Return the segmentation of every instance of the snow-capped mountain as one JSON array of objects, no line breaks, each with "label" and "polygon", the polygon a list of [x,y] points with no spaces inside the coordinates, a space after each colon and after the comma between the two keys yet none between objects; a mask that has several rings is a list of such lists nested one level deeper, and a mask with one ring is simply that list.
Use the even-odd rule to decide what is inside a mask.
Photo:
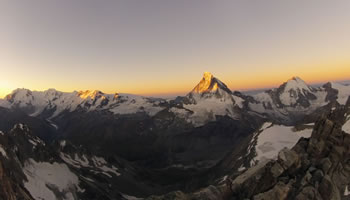
[{"label": "snow-capped mountain", "polygon": [[216,98],[224,101],[228,100],[234,103],[234,101],[232,98],[232,93],[231,91],[225,84],[215,77],[209,72],[205,72],[202,79],[200,81],[196,86],[187,96],[189,98],[195,103],[200,100],[203,99],[215,97]]},{"label": "snow-capped mountain", "polygon": [[282,105],[287,106],[294,106],[299,105],[305,107],[309,106],[310,104],[309,100],[310,101],[317,99],[316,95],[312,92],[315,92],[315,88],[314,90],[313,88],[308,86],[303,80],[298,77],[293,77],[293,78],[289,80],[278,88],[277,91],[278,91],[279,99],[280,100]]},{"label": "snow-capped mountain", "polygon": [[[16,190],[20,193],[10,193],[16,199],[136,199],[154,194],[164,194],[172,190],[195,191],[208,185],[220,184],[245,172],[248,168],[262,164],[268,159],[280,159],[278,151],[289,148],[313,135],[312,129],[319,116],[328,116],[341,111],[337,119],[343,119],[342,127],[334,127],[349,134],[349,104],[350,86],[330,82],[320,87],[312,87],[296,76],[276,88],[250,96],[239,92],[233,92],[221,81],[207,71],[194,89],[185,96],[167,100],[127,94],[106,94],[100,91],[61,92],[53,89],[41,92],[24,89],[17,89],[0,102],[0,170],[5,172],[0,184],[5,185],[4,191]],[[0,198],[3,193],[0,187]],[[203,194],[197,199],[203,199]]]},{"label": "snow-capped mountain", "polygon": [[151,98],[127,94],[106,94],[100,91],[82,91],[69,93],[57,91],[55,89],[51,89],[41,92],[24,89],[17,89],[10,94],[4,99],[0,100],[0,107],[19,109],[32,116],[41,116],[48,119],[53,118],[66,111],[70,112],[77,111],[107,111],[119,115],[127,115],[139,113],[143,113],[151,117],[166,109],[180,118],[195,126],[201,126],[208,122],[217,120],[217,116],[227,116],[233,119],[239,119],[242,112],[247,111],[251,114],[271,117],[279,122],[290,123],[305,116],[313,113],[318,109],[335,105],[345,105],[348,99],[350,92],[350,86],[343,85],[338,83],[328,83],[320,87],[313,87],[306,84],[303,80],[298,77],[294,77],[277,88],[265,91],[251,96],[242,94],[238,92],[233,93],[224,83],[210,73],[206,71],[199,83],[184,97],[180,97],[175,100],[168,101],[158,98]]},{"label": "snow-capped mountain", "polygon": [[303,116],[309,115],[321,108],[329,109],[333,106],[340,105],[344,105],[350,94],[349,86],[347,86],[335,83],[328,83],[320,87],[314,87],[307,85],[304,81],[297,77],[295,77],[282,84],[280,87],[255,94],[252,99],[246,98],[248,102],[248,109],[253,112],[267,116],[281,122],[290,123],[297,119],[302,120]]},{"label": "snow-capped mountain", "polygon": [[210,121],[215,121],[217,116],[228,116],[234,119],[238,119],[240,114],[240,109],[242,106],[243,99],[237,96],[233,95],[232,91],[222,82],[218,78],[214,77],[211,73],[205,72],[202,79],[200,81],[191,92],[187,94],[181,108],[174,107],[169,110],[175,113],[192,123],[196,126],[202,125]]},{"label": "snow-capped mountain", "polygon": [[164,100],[133,95],[125,94],[106,94],[100,91],[82,91],[69,93],[57,91],[55,89],[51,89],[41,92],[35,91],[31,91],[27,89],[17,89],[10,94],[3,100],[0,102],[0,106],[8,108],[20,109],[32,116],[45,115],[45,117],[50,118],[57,116],[64,111],[68,111],[70,112],[78,110],[89,111],[109,111],[115,114],[122,114],[145,113],[151,116],[163,109],[160,104],[165,101]]}]

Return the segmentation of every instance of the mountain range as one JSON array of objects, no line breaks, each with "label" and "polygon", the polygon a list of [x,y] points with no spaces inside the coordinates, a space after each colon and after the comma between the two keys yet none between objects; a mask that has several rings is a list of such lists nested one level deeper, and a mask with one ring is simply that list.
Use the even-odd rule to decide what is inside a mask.
[{"label": "mountain range", "polygon": [[[345,177],[350,177],[348,158],[350,125],[349,115],[350,95],[350,86],[330,82],[318,87],[310,86],[298,77],[294,77],[279,86],[253,95],[231,90],[222,82],[209,72],[205,72],[202,79],[187,95],[169,99],[146,97],[128,94],[106,94],[100,91],[83,91],[68,93],[50,89],[42,92],[25,89],[17,89],[0,101],[0,182],[3,187],[0,191],[0,197],[6,199],[216,199],[347,199],[349,179],[336,182],[337,173],[343,173]],[[328,159],[331,163],[325,171],[322,162]],[[342,169],[338,169],[336,162],[342,162]],[[327,188],[331,194],[323,192]]]}]

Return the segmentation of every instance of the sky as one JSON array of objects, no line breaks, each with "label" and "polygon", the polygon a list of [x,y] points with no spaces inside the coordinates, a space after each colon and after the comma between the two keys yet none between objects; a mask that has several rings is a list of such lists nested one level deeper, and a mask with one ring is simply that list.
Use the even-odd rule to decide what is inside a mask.
[{"label": "sky", "polygon": [[0,98],[17,88],[27,88],[33,90],[44,90],[51,88],[68,92],[76,90],[98,89],[107,93],[121,92],[153,96],[160,96],[184,94],[192,90],[200,80],[204,72],[208,71],[225,83],[233,90],[245,90],[255,88],[276,87],[295,75],[310,83],[315,83],[350,79],[350,1],[346,0],[295,0],[291,1],[269,0],[174,0],[106,0],[102,1],[90,0],[0,0]]}]

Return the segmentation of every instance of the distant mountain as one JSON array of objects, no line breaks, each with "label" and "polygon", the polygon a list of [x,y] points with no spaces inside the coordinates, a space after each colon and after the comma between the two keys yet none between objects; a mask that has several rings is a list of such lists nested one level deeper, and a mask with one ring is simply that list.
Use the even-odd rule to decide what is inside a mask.
[{"label": "distant mountain", "polygon": [[297,77],[295,77],[282,84],[280,87],[262,92],[259,93],[245,98],[248,103],[247,109],[254,113],[260,114],[266,116],[282,123],[291,124],[299,120],[304,120],[304,117],[313,113],[321,109],[330,109],[335,106],[344,105],[349,96],[349,86],[328,83],[321,87],[314,87],[307,85],[304,81]]},{"label": "distant mountain", "polygon": [[[24,89],[17,89],[0,101],[0,170],[3,174],[0,184],[5,187],[0,191],[0,199],[118,199],[133,200],[139,197],[145,198],[151,195],[159,195],[150,199],[198,198],[217,199],[217,194],[224,195],[220,188],[226,188],[234,178],[253,177],[246,180],[242,178],[244,184],[259,187],[254,183],[248,182],[256,177],[249,173],[258,166],[264,166],[272,160],[280,159],[279,152],[285,148],[291,148],[296,144],[298,148],[304,148],[305,140],[313,141],[314,132],[321,130],[319,119],[324,122],[325,116],[336,116],[331,118],[344,124],[342,129],[349,133],[350,86],[333,83],[328,83],[319,87],[311,86],[298,77],[294,77],[277,87],[251,95],[231,90],[221,81],[207,71],[196,86],[187,95],[171,99],[152,98],[128,94],[106,94],[100,91],[83,91],[68,93],[52,89],[41,92]],[[230,196],[240,200],[241,195],[250,198],[270,189],[249,191],[249,187],[242,186],[242,194],[233,186]],[[278,176],[278,181],[289,180],[290,177]],[[277,186],[260,180],[264,185]],[[296,173],[284,172],[292,177]],[[173,191],[186,191],[186,194],[181,192],[169,193]],[[340,192],[342,186],[337,186]],[[333,137],[328,135],[331,141]]]},{"label": "distant mountain", "polygon": [[160,99],[127,94],[106,94],[100,91],[83,91],[68,93],[60,92],[53,89],[41,92],[26,90],[28,89],[17,89],[0,101],[0,106],[15,109],[19,109],[32,116],[43,116],[46,118],[53,118],[66,111],[70,112],[78,110],[89,112],[90,111],[106,111],[111,112],[117,115],[126,115],[139,113],[143,113],[150,116],[154,116],[159,112],[166,109],[175,114],[179,117],[196,126],[201,126],[208,122],[216,120],[216,116],[226,116],[236,119],[241,118],[242,112],[246,111],[264,116],[272,117],[275,120],[285,123],[291,123],[302,116],[309,115],[317,110],[330,104],[344,105],[347,101],[350,93],[350,86],[343,85],[336,83],[328,83],[320,87],[313,87],[306,84],[303,80],[298,77],[294,77],[277,88],[265,91],[252,95],[247,95],[237,92],[233,93],[225,84],[208,72],[205,72],[199,83],[186,96],[171,100]]},{"label": "distant mountain", "polygon": [[35,91],[31,91],[27,89],[18,89],[6,96],[5,101],[0,102],[0,106],[11,108],[20,109],[24,111],[28,114],[34,116],[44,115],[47,118],[55,117],[65,111],[71,112],[77,110],[90,111],[99,110],[101,111],[106,110],[116,114],[131,114],[141,112],[152,116],[162,109],[161,103],[165,101],[164,100],[152,98],[148,98],[135,95],[123,94],[106,94],[100,91],[83,91],[68,93],[57,91],[55,89],[51,89],[41,92]]}]

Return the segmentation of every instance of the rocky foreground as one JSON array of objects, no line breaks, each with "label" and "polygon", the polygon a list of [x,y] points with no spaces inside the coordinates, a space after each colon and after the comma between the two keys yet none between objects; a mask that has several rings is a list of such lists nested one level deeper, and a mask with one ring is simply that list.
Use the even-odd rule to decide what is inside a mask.
[{"label": "rocky foreground", "polygon": [[350,193],[348,189],[350,182],[350,134],[343,132],[342,127],[349,112],[346,108],[343,107],[320,118],[316,123],[311,137],[307,139],[303,138],[291,149],[283,149],[279,154],[277,160],[261,162],[257,165],[249,169],[242,174],[235,178],[228,177],[220,184],[216,186],[210,186],[194,193],[188,194],[180,192],[175,192],[162,196],[154,196],[147,199],[151,200],[170,199],[184,200],[191,199],[224,200],[228,199],[232,200],[245,199],[261,200],[290,199],[304,200],[308,199],[327,200],[350,199]]}]

